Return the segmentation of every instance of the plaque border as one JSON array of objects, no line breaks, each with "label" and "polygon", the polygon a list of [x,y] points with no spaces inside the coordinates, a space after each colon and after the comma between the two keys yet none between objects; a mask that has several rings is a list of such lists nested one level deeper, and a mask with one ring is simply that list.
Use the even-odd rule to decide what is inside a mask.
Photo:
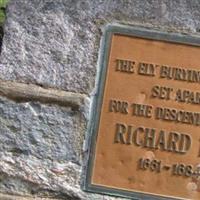
[{"label": "plaque border", "polygon": [[109,59],[112,35],[116,34],[128,36],[132,36],[145,39],[175,43],[200,47],[200,36],[195,35],[188,35],[180,33],[168,32],[162,32],[158,30],[148,28],[133,26],[124,25],[116,24],[115,25],[109,24],[104,29],[103,34],[101,40],[99,56],[98,69],[96,84],[95,93],[92,100],[92,107],[89,120],[87,129],[88,143],[88,152],[86,171],[86,175],[83,186],[84,191],[114,196],[119,197],[130,198],[136,200],[167,200],[171,199],[178,200],[185,198],[177,198],[173,196],[165,196],[155,195],[151,193],[146,192],[131,191],[123,189],[118,188],[118,189],[110,187],[96,185],[91,183],[92,171],[94,161],[96,145],[97,138],[99,125],[99,121],[101,114],[101,109],[105,87],[105,83],[107,72],[107,68]]}]

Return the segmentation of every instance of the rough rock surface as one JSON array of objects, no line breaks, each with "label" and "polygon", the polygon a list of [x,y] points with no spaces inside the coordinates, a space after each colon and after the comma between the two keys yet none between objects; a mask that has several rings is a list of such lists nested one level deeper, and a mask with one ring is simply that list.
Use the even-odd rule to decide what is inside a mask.
[{"label": "rough rock surface", "polygon": [[143,26],[155,27],[167,31],[198,32],[200,28],[200,12],[199,14],[200,5],[198,0],[176,0],[172,1],[168,0],[130,0],[126,1],[122,0],[84,0],[30,0],[11,0],[7,10],[7,20],[5,26],[5,32],[3,49],[0,61],[0,78],[8,80],[16,80],[22,82],[35,83],[49,87],[49,86],[82,93],[90,93],[94,86],[99,45],[101,30],[107,23],[114,23],[136,24]]},{"label": "rough rock surface", "polygon": [[82,157],[82,144],[84,135],[85,125],[83,118],[79,113],[73,111],[69,108],[61,107],[54,105],[46,105],[38,103],[29,102],[25,103],[16,103],[5,98],[1,97],[0,100],[0,161],[0,191],[4,193],[23,195],[31,195],[55,197],[61,199],[101,199],[102,197],[86,194],[80,189],[80,185]]},{"label": "rough rock surface", "polygon": [[78,111],[74,111],[69,107],[59,107],[58,105],[42,104],[38,102],[29,102],[19,103],[0,96],[0,193],[28,196],[45,197],[61,199],[95,199],[100,200],[115,199],[111,197],[83,192],[80,185],[84,176],[83,166],[85,162],[83,148],[88,118],[89,106],[93,93],[98,67],[97,63],[101,37],[103,28],[108,24],[119,23],[123,24],[143,26],[166,31],[182,32],[186,34],[194,34],[199,35],[200,27],[200,5],[198,0],[126,0],[18,0],[10,0],[7,10],[7,19],[5,25],[5,32],[0,60],[0,79],[35,84],[48,88],[54,88],[88,95],[88,102],[86,106]]}]

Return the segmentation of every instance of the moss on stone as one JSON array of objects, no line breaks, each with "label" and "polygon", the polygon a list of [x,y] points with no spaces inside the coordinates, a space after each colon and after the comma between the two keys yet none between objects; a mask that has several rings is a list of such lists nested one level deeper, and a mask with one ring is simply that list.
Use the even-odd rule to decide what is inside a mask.
[{"label": "moss on stone", "polygon": [[0,0],[0,26],[2,26],[5,20],[5,12],[6,6],[9,0]]}]

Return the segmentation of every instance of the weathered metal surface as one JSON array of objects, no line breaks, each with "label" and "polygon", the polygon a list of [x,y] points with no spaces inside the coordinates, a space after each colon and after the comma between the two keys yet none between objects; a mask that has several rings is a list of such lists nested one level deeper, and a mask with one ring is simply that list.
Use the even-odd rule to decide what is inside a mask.
[{"label": "weathered metal surface", "polygon": [[171,34],[160,33],[153,31],[120,27],[109,27],[105,34],[103,52],[101,58],[102,71],[99,80],[99,88],[97,97],[94,107],[91,126],[89,131],[92,133],[92,139],[86,187],[87,190],[145,199],[158,199],[173,198],[200,199],[200,183],[199,179],[200,155],[200,137],[199,133],[200,119],[200,63],[199,58],[200,50],[199,46],[200,42],[200,38]]}]

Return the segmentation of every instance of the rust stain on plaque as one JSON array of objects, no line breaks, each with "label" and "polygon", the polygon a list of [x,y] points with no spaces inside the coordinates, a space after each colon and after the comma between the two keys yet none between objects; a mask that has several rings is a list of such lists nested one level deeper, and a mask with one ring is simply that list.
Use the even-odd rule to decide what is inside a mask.
[{"label": "rust stain on plaque", "polygon": [[150,39],[115,33],[110,37],[110,45],[108,61],[106,65],[106,76],[103,91],[102,103],[100,107],[98,126],[95,131],[97,136],[92,154],[94,155],[91,170],[90,184],[97,187],[109,189],[119,190],[131,194],[137,194],[144,194],[146,198],[150,195],[151,197],[156,198],[200,199],[200,106],[200,59],[199,61],[200,49],[198,46]]}]

